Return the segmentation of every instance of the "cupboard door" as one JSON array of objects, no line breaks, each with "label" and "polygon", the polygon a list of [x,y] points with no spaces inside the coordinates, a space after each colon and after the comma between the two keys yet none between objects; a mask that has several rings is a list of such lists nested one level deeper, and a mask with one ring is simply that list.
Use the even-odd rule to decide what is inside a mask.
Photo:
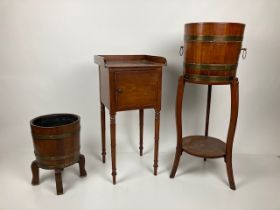
[{"label": "cupboard door", "polygon": [[137,71],[125,71],[115,72],[115,76],[116,106],[118,110],[133,109],[146,108],[150,108],[154,107],[160,103],[161,80],[161,71],[154,70],[144,71]]}]

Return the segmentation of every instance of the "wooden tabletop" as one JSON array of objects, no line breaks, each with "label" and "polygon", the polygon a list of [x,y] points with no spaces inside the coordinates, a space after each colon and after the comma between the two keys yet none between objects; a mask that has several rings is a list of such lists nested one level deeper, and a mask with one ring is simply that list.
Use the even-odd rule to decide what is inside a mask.
[{"label": "wooden tabletop", "polygon": [[162,66],[167,64],[166,59],[162,57],[157,56],[145,55],[95,55],[94,58],[95,63],[106,67],[149,67]]}]

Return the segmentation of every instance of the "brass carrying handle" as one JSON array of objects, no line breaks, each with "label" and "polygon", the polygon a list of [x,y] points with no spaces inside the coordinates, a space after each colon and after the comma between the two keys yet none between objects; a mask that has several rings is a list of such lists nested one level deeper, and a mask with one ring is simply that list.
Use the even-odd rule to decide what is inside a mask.
[{"label": "brass carrying handle", "polygon": [[245,57],[246,59],[247,53],[247,48],[241,48],[240,52],[241,51],[242,51],[242,55],[241,55],[244,61]]},{"label": "brass carrying handle", "polygon": [[180,56],[184,55],[183,54],[184,47],[182,46],[180,46],[179,53]]}]

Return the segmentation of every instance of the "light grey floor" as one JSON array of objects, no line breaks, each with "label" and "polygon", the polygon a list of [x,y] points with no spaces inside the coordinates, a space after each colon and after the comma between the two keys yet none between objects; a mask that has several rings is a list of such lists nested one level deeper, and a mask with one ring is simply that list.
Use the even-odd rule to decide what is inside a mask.
[{"label": "light grey floor", "polygon": [[26,151],[15,154],[9,153],[0,155],[0,164],[1,168],[0,179],[0,210],[17,209],[46,209],[50,210],[73,209],[79,209],[83,210],[92,209],[100,210],[105,209],[118,209],[122,210],[129,209],[137,210],[150,209],[188,209],[243,210],[280,210],[280,158],[275,156],[234,154],[234,169],[237,187],[237,191],[233,191],[228,188],[226,172],[223,159],[208,160],[205,164],[202,159],[183,154],[175,179],[170,179],[169,174],[173,159],[174,151],[167,153],[160,153],[159,174],[155,177],[152,173],[153,154],[151,150],[142,157],[135,153],[117,153],[117,185],[113,186],[111,182],[111,164],[110,155],[107,156],[107,164],[102,164],[99,156],[86,154],[86,168],[89,175],[85,178],[79,178],[78,173],[78,164],[65,169],[63,173],[64,195],[57,196],[53,171],[40,170],[40,186],[34,186],[30,185],[31,177],[30,164],[34,157]]}]

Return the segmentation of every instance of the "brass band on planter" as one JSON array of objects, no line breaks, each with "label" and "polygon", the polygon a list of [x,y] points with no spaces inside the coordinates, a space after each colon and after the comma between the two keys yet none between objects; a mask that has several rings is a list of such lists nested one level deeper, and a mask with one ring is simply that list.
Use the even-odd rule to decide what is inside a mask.
[{"label": "brass band on planter", "polygon": [[218,76],[202,75],[197,75],[187,74],[186,76],[185,74],[185,79],[190,81],[199,82],[199,81],[202,82],[229,82],[233,80],[233,77],[231,76]]},{"label": "brass band on planter", "polygon": [[242,42],[243,38],[243,36],[227,35],[194,35],[185,35],[184,38],[185,41],[190,41],[188,42],[194,41],[211,42]]},{"label": "brass band on planter", "polygon": [[206,70],[223,71],[233,71],[237,69],[237,64],[202,64],[188,63],[184,63],[184,67],[187,68],[189,68],[195,70]]},{"label": "brass band on planter", "polygon": [[80,154],[79,152],[75,152],[68,155],[60,156],[44,156],[40,155],[35,152],[34,153],[36,157],[36,159],[44,161],[44,160],[49,161],[49,160],[56,161],[67,159],[69,158],[78,156]]},{"label": "brass band on planter", "polygon": [[67,138],[79,133],[80,129],[80,126],[78,129],[72,132],[65,133],[61,134],[43,135],[32,134],[34,140],[51,140],[62,139]]}]

